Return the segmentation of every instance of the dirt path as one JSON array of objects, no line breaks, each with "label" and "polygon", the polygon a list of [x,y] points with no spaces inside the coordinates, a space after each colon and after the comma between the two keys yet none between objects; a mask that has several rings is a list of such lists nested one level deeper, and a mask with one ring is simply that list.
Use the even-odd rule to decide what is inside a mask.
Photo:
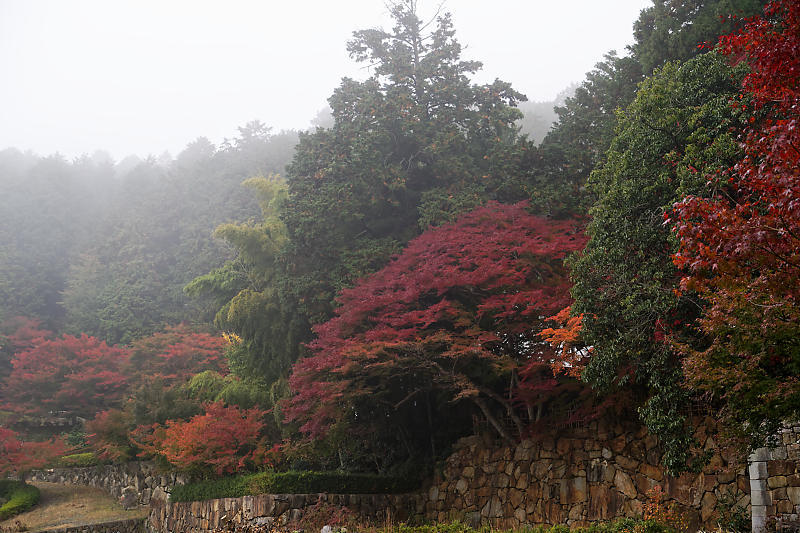
[{"label": "dirt path", "polygon": [[78,485],[66,485],[44,482],[32,483],[41,490],[41,498],[38,505],[31,510],[5,521],[0,521],[0,528],[12,526],[16,521],[21,522],[32,532],[62,527],[75,526],[142,517],[147,515],[148,509],[144,508],[128,511],[124,510],[117,502],[101,489]]}]

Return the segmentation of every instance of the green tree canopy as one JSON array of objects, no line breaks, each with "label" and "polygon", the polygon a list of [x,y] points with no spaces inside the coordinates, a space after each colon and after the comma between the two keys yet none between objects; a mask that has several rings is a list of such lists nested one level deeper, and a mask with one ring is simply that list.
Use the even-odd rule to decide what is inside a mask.
[{"label": "green tree canopy", "polygon": [[239,135],[217,148],[204,137],[192,142],[175,159],[164,166],[151,159],[137,164],[122,179],[118,190],[109,204],[111,208],[93,242],[87,244],[71,263],[63,298],[66,314],[66,325],[69,330],[88,332],[112,342],[127,342],[157,330],[167,323],[210,321],[219,307],[213,298],[190,298],[181,290],[193,278],[220,266],[231,257],[231,250],[211,237],[215,227],[227,221],[248,219],[259,212],[251,193],[239,186],[249,176],[281,171],[290,158],[296,135],[292,132],[273,133],[260,122],[254,121],[239,129]]},{"label": "green tree canopy", "polygon": [[236,374],[245,375],[253,372],[271,382],[283,375],[298,356],[304,333],[310,329],[303,316],[297,312],[294,301],[286,297],[286,279],[277,260],[285,248],[287,241],[286,226],[278,216],[287,195],[287,183],[277,175],[269,178],[259,177],[247,179],[243,185],[253,192],[261,208],[261,219],[239,224],[223,224],[216,229],[215,236],[227,242],[235,250],[235,257],[223,266],[193,280],[185,289],[189,294],[204,294],[213,296],[220,308],[215,317],[215,324],[225,330],[234,332],[243,340],[230,351],[231,367]]},{"label": "green tree canopy", "polygon": [[595,347],[583,378],[604,391],[623,385],[638,388],[649,396],[641,414],[649,427],[664,438],[668,447],[667,464],[676,468],[685,459],[688,447],[683,430],[686,393],[681,387],[682,376],[680,364],[664,335],[668,329],[686,333],[684,325],[698,315],[699,304],[689,293],[677,298],[675,291],[680,277],[671,259],[678,243],[664,222],[664,213],[683,196],[700,192],[711,175],[732,165],[738,156],[737,133],[745,122],[744,114],[730,105],[743,75],[742,68],[732,69],[725,58],[707,53],[683,64],[669,63],[641,84],[634,102],[622,113],[617,133],[603,163],[591,175],[589,186],[598,199],[591,210],[592,220],[587,230],[590,239],[585,250],[572,261],[574,312],[585,313],[584,332],[586,342]]},{"label": "green tree canopy", "polygon": [[481,66],[480,62],[463,60],[448,13],[426,23],[418,17],[415,0],[406,0],[392,4],[393,31],[370,29],[355,32],[347,48],[354,60],[370,65],[373,75],[363,82],[345,78],[329,100],[335,126],[302,136],[294,159],[288,170],[289,198],[282,216],[291,237],[285,266],[296,281],[296,293],[313,321],[330,317],[334,293],[363,274],[378,270],[399,247],[429,225],[451,220],[454,215],[491,198],[511,201],[526,196],[514,166],[527,145],[518,143],[515,122],[521,115],[515,106],[523,97],[502,80],[486,85],[474,85],[469,79]]},{"label": "green tree canopy", "polygon": [[[643,71],[648,74],[670,60],[686,60],[715,45],[719,36],[731,32],[741,18],[754,16],[760,13],[766,0],[653,0],[653,5],[643,10],[634,25],[634,44],[630,47],[634,56],[642,66]],[[711,47],[703,47],[706,42]]]}]

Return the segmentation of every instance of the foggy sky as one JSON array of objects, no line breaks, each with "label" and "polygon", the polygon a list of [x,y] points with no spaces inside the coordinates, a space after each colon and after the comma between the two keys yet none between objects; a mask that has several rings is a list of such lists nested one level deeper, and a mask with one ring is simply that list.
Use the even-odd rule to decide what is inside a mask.
[{"label": "foggy sky", "polygon": [[[159,154],[166,150],[175,155],[198,135],[217,143],[236,134],[236,128],[255,118],[277,129],[306,128],[344,75],[364,79],[369,73],[349,59],[345,47],[354,29],[392,28],[383,0],[217,0],[0,0],[0,149],[12,146],[44,155],[58,151],[69,158],[103,148],[118,160],[129,154]],[[476,80],[484,83],[500,77],[533,100],[550,100],[568,84],[579,81],[610,48],[621,52],[632,40],[632,24],[649,0],[448,0],[444,10],[452,12],[457,39],[466,47],[462,58],[482,61],[485,67]],[[420,0],[423,15],[434,13],[438,0]]]}]

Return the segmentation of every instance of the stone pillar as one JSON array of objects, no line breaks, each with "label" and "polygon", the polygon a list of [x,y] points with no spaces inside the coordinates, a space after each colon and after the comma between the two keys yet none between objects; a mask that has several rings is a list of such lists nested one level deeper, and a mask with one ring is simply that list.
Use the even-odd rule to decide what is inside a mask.
[{"label": "stone pillar", "polygon": [[759,448],[752,453],[748,459],[749,466],[750,488],[751,507],[752,525],[751,529],[753,533],[764,533],[766,526],[767,508],[771,503],[767,483],[768,474],[767,467],[767,461],[771,459],[770,449],[766,448]]}]

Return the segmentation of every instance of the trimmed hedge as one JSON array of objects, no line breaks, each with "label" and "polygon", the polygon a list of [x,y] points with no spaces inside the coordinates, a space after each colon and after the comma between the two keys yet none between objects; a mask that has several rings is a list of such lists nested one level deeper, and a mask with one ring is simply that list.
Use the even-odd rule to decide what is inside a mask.
[{"label": "trimmed hedge", "polygon": [[240,497],[251,494],[249,490],[250,483],[253,478],[260,474],[250,474],[211,480],[202,481],[190,483],[183,485],[177,485],[173,487],[170,496],[170,500],[176,502],[187,502],[232,497]]},{"label": "trimmed hedge", "polygon": [[337,472],[290,471],[280,473],[266,472],[198,482],[174,487],[170,496],[171,501],[182,502],[193,501],[269,493],[274,494],[302,494],[325,493],[350,494],[393,494],[410,492],[419,488],[420,482],[412,479],[371,474],[361,474]]},{"label": "trimmed hedge", "polygon": [[85,453],[78,453],[60,457],[56,462],[56,466],[61,467],[88,467],[102,464],[93,452],[87,452]]},{"label": "trimmed hedge", "polygon": [[287,472],[258,474],[251,482],[251,494],[265,493],[282,494],[332,493],[341,494],[394,494],[411,492],[419,488],[420,482],[414,479],[370,474],[348,473],[338,472],[291,471]]},{"label": "trimmed hedge", "polygon": [[33,486],[20,481],[4,479],[6,480],[0,480],[0,496],[8,500],[0,509],[0,520],[4,520],[28,510],[38,503],[40,496],[39,489]]}]

